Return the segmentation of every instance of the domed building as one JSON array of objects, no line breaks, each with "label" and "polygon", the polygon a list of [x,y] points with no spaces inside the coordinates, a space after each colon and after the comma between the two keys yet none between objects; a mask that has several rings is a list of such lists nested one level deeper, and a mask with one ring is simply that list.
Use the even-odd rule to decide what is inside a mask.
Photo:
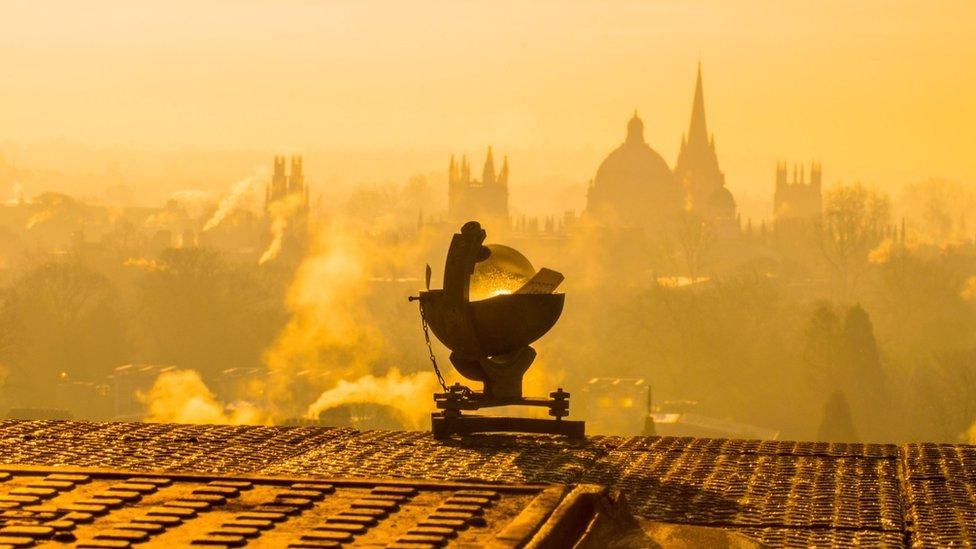
[{"label": "domed building", "polygon": [[588,191],[586,215],[592,221],[603,226],[657,228],[669,221],[682,207],[682,191],[665,160],[645,142],[643,132],[644,126],[636,111],[627,126],[627,136],[625,142],[617,148],[602,162]]},{"label": "domed building", "polygon": [[725,177],[719,166],[713,136],[709,135],[706,125],[701,70],[699,65],[688,134],[683,137],[674,173],[660,155],[648,146],[643,137],[643,124],[636,112],[628,124],[626,141],[609,155],[600,166],[588,191],[586,217],[596,224],[609,227],[627,227],[660,230],[683,213],[693,213],[724,233],[737,231],[736,204],[733,196],[725,185]]}]

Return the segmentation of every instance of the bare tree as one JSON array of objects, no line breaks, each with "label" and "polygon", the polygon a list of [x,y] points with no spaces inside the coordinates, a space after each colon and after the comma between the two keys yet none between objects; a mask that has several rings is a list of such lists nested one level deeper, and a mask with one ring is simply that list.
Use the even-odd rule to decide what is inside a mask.
[{"label": "bare tree", "polygon": [[880,242],[890,217],[890,199],[883,193],[869,189],[860,184],[850,186],[838,186],[826,192],[823,217],[820,229],[820,242],[824,257],[831,269],[833,285],[836,297],[846,299],[856,286],[858,278],[867,262],[868,252]]},{"label": "bare tree", "polygon": [[61,374],[88,381],[100,379],[126,358],[128,347],[116,288],[108,279],[77,261],[48,262],[29,270],[7,290],[0,325],[11,328],[3,342],[6,346],[3,355],[9,369],[9,385],[15,389],[20,403],[26,405],[43,404],[50,401],[50,387]]},{"label": "bare tree", "polygon": [[971,235],[967,234],[966,220],[976,209],[976,190],[972,186],[944,179],[929,179],[910,184],[898,196],[898,208],[909,220],[917,231],[916,235],[921,241],[941,244],[962,238],[967,240]]},{"label": "bare tree", "polygon": [[670,257],[676,268],[690,278],[694,279],[702,274],[710,251],[715,240],[715,231],[713,226],[703,219],[701,215],[691,210],[680,214],[672,226],[672,230],[666,231],[662,243],[665,255]]}]

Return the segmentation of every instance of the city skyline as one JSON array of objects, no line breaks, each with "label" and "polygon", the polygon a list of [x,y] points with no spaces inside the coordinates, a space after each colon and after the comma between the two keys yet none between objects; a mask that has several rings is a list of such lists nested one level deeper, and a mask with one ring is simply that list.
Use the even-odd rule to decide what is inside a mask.
[{"label": "city skyline", "polygon": [[[440,171],[443,155],[450,151],[482,152],[489,144],[507,150],[512,160],[512,202],[517,205],[546,192],[573,194],[566,187],[584,188],[606,150],[620,140],[620,127],[636,107],[646,125],[647,142],[673,165],[687,121],[697,61],[703,61],[710,130],[715,134],[727,183],[749,217],[771,216],[771,190],[776,162],[823,162],[825,185],[860,181],[893,192],[912,182],[937,176],[966,182],[976,179],[974,142],[976,76],[963,69],[976,53],[976,41],[967,34],[974,11],[970,4],[945,2],[929,7],[903,3],[792,3],[789,7],[753,1],[732,7],[718,2],[684,3],[539,4],[523,9],[509,3],[461,8],[437,3],[406,8],[392,4],[269,3],[254,0],[229,11],[222,2],[149,7],[102,1],[95,10],[58,7],[65,17],[49,18],[51,3],[14,3],[0,45],[16,54],[0,80],[0,150],[26,168],[72,170],[70,159],[32,152],[62,142],[100,151],[86,171],[101,171],[116,151],[123,172],[134,185],[155,186],[146,156],[188,157],[196,151],[294,151],[314,162],[316,151],[331,151],[315,172],[353,185]],[[362,171],[342,166],[353,158],[391,150],[406,158]],[[216,192],[240,173],[211,184]],[[766,204],[749,206],[751,195]],[[456,47],[432,47],[445,40]],[[207,181],[224,176],[200,174]]]}]

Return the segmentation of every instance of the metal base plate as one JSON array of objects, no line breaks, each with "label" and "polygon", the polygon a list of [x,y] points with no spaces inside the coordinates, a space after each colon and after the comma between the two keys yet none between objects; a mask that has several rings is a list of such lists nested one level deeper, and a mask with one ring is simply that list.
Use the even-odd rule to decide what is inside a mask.
[{"label": "metal base plate", "polygon": [[559,419],[542,419],[530,418],[464,415],[453,416],[442,413],[432,413],[431,420],[433,436],[438,439],[445,439],[455,435],[468,435],[476,433],[497,432],[513,432],[564,435],[572,439],[583,439],[585,435],[585,422]]}]

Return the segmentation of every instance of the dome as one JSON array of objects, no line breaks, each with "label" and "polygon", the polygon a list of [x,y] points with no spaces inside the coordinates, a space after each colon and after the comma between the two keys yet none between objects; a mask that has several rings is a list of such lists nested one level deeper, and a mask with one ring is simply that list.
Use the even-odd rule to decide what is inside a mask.
[{"label": "dome", "polygon": [[650,226],[680,210],[682,199],[681,190],[665,160],[644,141],[642,120],[635,114],[628,123],[626,141],[607,156],[598,169],[588,196],[587,212],[597,220],[605,224],[623,226]]},{"label": "dome", "polygon": [[731,219],[735,217],[736,204],[733,196],[729,190],[723,186],[712,192],[707,199],[706,206],[710,214],[717,218]]}]

